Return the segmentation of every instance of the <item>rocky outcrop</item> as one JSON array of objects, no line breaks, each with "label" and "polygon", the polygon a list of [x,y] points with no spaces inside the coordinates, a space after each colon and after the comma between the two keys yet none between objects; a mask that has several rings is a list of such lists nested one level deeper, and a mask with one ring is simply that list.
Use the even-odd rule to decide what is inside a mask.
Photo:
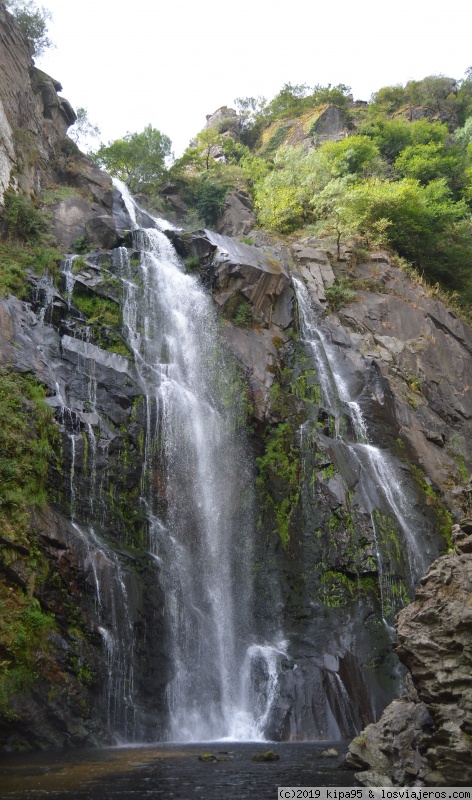
[{"label": "rocky outcrop", "polygon": [[75,115],[68,102],[57,95],[62,88],[60,84],[33,66],[29,45],[15,19],[6,10],[6,6],[0,4],[0,69],[2,77],[0,88],[0,204],[6,188],[11,184],[28,193],[39,193],[41,182],[53,182],[54,162],[58,148],[68,128],[75,121]]},{"label": "rocky outcrop", "polygon": [[[385,254],[373,254],[369,264],[359,264],[352,274],[352,287],[357,293],[357,302],[350,303],[340,310],[337,329],[365,359],[376,365],[379,373],[388,381],[389,389],[379,401],[386,414],[389,404],[388,395],[393,402],[391,410],[393,417],[387,443],[392,444],[392,438],[400,438],[404,445],[404,454],[413,458],[432,483],[432,488],[439,488],[448,506],[460,515],[460,497],[454,487],[463,483],[472,435],[472,398],[467,388],[472,383],[472,333],[470,328],[442,303],[393,265]],[[370,402],[364,397],[366,413]]]},{"label": "rocky outcrop", "polygon": [[311,129],[312,133],[315,137],[315,143],[318,145],[326,141],[337,141],[343,138],[347,135],[347,130],[345,121],[341,110],[337,106],[329,105],[322,110],[322,111],[316,120],[313,124]]},{"label": "rocky outcrop", "polygon": [[240,132],[241,128],[240,123],[240,118],[235,109],[225,106],[223,106],[215,111],[213,114],[206,116],[206,128],[214,130],[219,133],[229,135],[237,141],[240,141]]},{"label": "rocky outcrop", "polygon": [[267,413],[269,393],[273,382],[277,359],[277,347],[288,339],[286,330],[293,323],[293,291],[291,287],[290,274],[291,257],[287,248],[266,243],[263,247],[255,247],[211,231],[196,231],[189,236],[174,232],[168,233],[182,256],[199,259],[198,269],[206,285],[212,289],[213,296],[227,322],[223,330],[229,346],[243,366],[251,391],[251,398],[256,419],[262,421]]},{"label": "rocky outcrop", "polygon": [[295,260],[299,265],[298,270],[305,282],[312,301],[315,305],[324,305],[326,302],[326,290],[330,288],[335,282],[335,277],[326,249],[323,248],[319,240],[315,238],[310,238],[292,246],[294,254]]},{"label": "rocky outcrop", "polygon": [[6,10],[4,5],[0,3],[0,72],[2,76],[0,87],[0,206],[3,205],[4,192],[9,186],[28,195],[34,195],[43,200],[41,192],[46,189],[52,195],[59,184],[70,188],[70,196],[64,198],[59,191],[56,203],[53,196],[47,197],[47,210],[52,219],[51,227],[58,244],[68,249],[74,240],[86,234],[86,223],[99,215],[108,217],[99,234],[95,222],[93,233],[89,230],[86,235],[90,245],[108,247],[112,237],[110,233],[113,190],[111,179],[80,152],[72,140],[66,136],[67,129],[74,123],[76,116],[68,101],[57,94],[63,90],[61,84],[34,66],[29,45],[15,19]]},{"label": "rocky outcrop", "polygon": [[255,225],[256,219],[250,197],[244,192],[240,190],[232,190],[226,197],[222,209],[215,226],[216,232],[222,234],[233,237],[238,237],[249,234]]},{"label": "rocky outcrop", "polygon": [[472,616],[470,600],[472,585],[472,555],[470,548],[472,521],[466,518],[454,528],[455,552],[442,557],[433,563],[417,589],[415,601],[400,612],[397,625],[398,643],[396,650],[401,660],[410,670],[407,690],[400,699],[389,706],[376,724],[368,726],[350,745],[349,765],[362,770],[355,777],[365,786],[409,785],[444,786],[470,786],[472,778],[471,742],[472,734],[472,692],[470,683]]}]

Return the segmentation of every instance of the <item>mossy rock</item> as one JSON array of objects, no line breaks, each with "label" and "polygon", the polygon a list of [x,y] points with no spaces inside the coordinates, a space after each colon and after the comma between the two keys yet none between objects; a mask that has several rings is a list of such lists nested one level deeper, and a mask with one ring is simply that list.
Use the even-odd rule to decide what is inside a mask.
[{"label": "mossy rock", "polygon": [[209,753],[205,753],[198,756],[199,761],[206,762],[215,762],[219,760],[215,754]]},{"label": "mossy rock", "polygon": [[252,756],[252,761],[259,762],[272,762],[280,760],[280,756],[274,751],[270,750],[263,753],[259,753]]}]

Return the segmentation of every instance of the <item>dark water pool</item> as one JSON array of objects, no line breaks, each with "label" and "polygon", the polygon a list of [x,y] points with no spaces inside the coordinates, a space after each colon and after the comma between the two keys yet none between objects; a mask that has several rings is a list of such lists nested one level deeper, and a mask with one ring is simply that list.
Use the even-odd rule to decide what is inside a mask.
[{"label": "dark water pool", "polygon": [[[346,750],[344,744],[328,742],[268,744],[219,743],[182,745],[174,744],[74,751],[63,753],[37,753],[26,755],[2,755],[0,762],[0,800],[35,800],[41,798],[53,798],[60,800],[117,800],[160,798],[164,800],[277,800],[277,786],[311,786],[320,787],[355,786],[353,772],[340,769]],[[279,761],[259,763],[252,761],[251,756],[270,749],[280,756]],[[222,759],[214,762],[202,762],[197,757],[205,753],[211,753]],[[332,746],[340,753],[337,757],[322,756],[321,752]]]}]

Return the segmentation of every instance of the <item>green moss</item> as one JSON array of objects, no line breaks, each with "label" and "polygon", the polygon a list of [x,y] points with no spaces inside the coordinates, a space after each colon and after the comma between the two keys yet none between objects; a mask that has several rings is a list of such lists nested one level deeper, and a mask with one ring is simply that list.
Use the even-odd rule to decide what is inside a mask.
[{"label": "green moss", "polygon": [[316,405],[320,405],[321,401],[321,388],[317,382],[317,375],[315,370],[307,369],[302,372],[296,379],[292,385],[292,391],[295,396],[302,400],[307,401]]},{"label": "green moss", "polygon": [[118,326],[121,322],[121,313],[119,304],[113,301],[108,298],[102,297],[95,293],[90,292],[76,283],[74,289],[72,296],[73,305],[83,314],[88,324],[98,323],[109,326]]},{"label": "green moss", "polygon": [[287,388],[282,387],[278,380],[274,380],[269,391],[269,400],[271,413],[279,417],[284,418],[289,415],[289,400]]},{"label": "green moss", "polygon": [[52,458],[58,437],[51,410],[45,402],[46,390],[32,375],[10,372],[4,368],[0,368],[0,525],[3,536],[14,542],[27,542],[27,533],[31,509],[46,503],[46,482],[49,463]]},{"label": "green moss", "polygon": [[322,604],[332,608],[338,608],[348,605],[352,600],[355,595],[355,588],[358,584],[342,572],[334,569],[328,569],[323,571],[321,578],[320,589],[320,597]]},{"label": "green moss", "polygon": [[329,464],[329,465],[323,468],[322,471],[322,476],[324,480],[328,480],[333,477],[337,474],[337,470],[335,464]]},{"label": "green moss", "polygon": [[464,457],[461,455],[457,455],[456,459],[461,479],[464,483],[467,483],[469,478],[469,473],[465,463]]},{"label": "green moss", "polygon": [[49,649],[48,637],[55,627],[54,618],[49,614],[43,612],[37,600],[27,596],[15,589],[0,584],[0,599],[2,610],[0,617],[0,652],[2,656],[0,663],[0,714],[8,720],[14,719],[15,715],[11,707],[11,698],[15,695],[23,695],[33,687],[39,676],[40,664],[45,652]]},{"label": "green moss", "polygon": [[402,565],[406,556],[402,544],[402,539],[395,519],[389,515],[382,512],[378,509],[374,509],[372,516],[378,540],[385,557],[387,554],[390,561],[394,560],[398,565]]},{"label": "green moss", "polygon": [[[411,472],[417,486],[423,494],[427,505],[429,506],[436,517],[438,529],[444,541],[444,549],[447,551],[453,551],[452,533],[453,519],[448,509],[432,485],[426,480],[426,476],[418,466],[410,464]],[[468,478],[468,474],[466,469],[466,481]],[[461,457],[456,456],[456,459]]]},{"label": "green moss", "polygon": [[299,500],[299,486],[301,467],[300,450],[294,443],[294,429],[286,422],[269,429],[266,436],[265,454],[256,460],[258,471],[257,484],[265,510],[271,510],[274,515],[276,527],[283,547],[287,548],[290,538],[290,525]]},{"label": "green moss", "polygon": [[120,304],[116,301],[93,292],[76,282],[72,295],[73,306],[85,317],[86,323],[92,327],[93,338],[99,347],[117,353],[131,359],[132,354],[121,335],[122,314]]}]

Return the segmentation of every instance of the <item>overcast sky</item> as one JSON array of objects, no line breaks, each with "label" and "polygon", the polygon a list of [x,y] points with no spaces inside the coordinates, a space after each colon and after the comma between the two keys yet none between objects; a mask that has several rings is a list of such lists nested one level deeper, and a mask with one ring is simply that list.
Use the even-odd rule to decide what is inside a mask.
[{"label": "overcast sky", "polygon": [[175,154],[180,155],[194,134],[205,125],[205,116],[223,105],[232,105],[236,96],[264,96],[270,99],[286,82],[314,84],[349,84],[356,99],[366,99],[381,86],[418,79],[430,74],[444,74],[460,79],[472,62],[471,30],[472,14],[470,0],[451,0],[439,3],[434,0],[302,0],[280,3],[267,0],[233,0],[229,4],[212,0],[169,0],[165,3],[146,0],[68,0],[37,0],[54,14],[49,33],[57,46],[36,63],[64,85],[63,95],[76,107],[87,106],[90,120],[100,126],[105,143],[129,132],[141,131],[149,122],[171,138]]}]

